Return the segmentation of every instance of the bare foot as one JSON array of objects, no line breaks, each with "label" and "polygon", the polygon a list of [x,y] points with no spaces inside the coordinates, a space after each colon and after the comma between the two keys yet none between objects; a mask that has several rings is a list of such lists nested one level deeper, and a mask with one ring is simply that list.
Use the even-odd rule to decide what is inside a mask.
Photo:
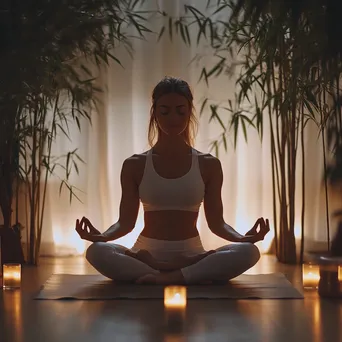
[{"label": "bare foot", "polygon": [[139,252],[134,252],[128,249],[129,250],[126,250],[125,254],[136,259],[137,259],[153,268],[156,268],[157,263],[158,263],[156,259],[146,250],[143,249],[138,251]]},{"label": "bare foot", "polygon": [[178,285],[185,284],[185,281],[182,273],[178,269],[178,271],[164,273],[156,274],[157,275],[149,274],[145,275],[137,279],[136,282],[138,284],[148,284],[153,285],[151,284],[166,285]]},{"label": "bare foot", "polygon": [[208,256],[217,252],[214,250],[210,250],[196,255],[190,256],[181,256],[174,259],[173,261],[176,265],[180,265],[179,269],[180,268],[185,267],[196,263]]}]

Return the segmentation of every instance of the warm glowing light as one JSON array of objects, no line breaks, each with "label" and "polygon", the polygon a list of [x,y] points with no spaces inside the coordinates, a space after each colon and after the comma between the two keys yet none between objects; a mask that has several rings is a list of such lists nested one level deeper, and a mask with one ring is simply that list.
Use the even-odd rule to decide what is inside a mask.
[{"label": "warm glowing light", "polygon": [[186,297],[186,287],[180,286],[166,286],[164,290],[164,304],[166,308],[182,308],[186,307],[187,298]]},{"label": "warm glowing light", "polygon": [[71,228],[66,232],[62,232],[61,228],[57,226],[53,226],[53,238],[57,253],[55,254],[63,254],[63,251],[68,250],[73,254],[83,255],[85,251],[86,247],[86,242],[80,238],[77,232],[72,228]]},{"label": "warm glowing light", "polygon": [[182,329],[185,322],[185,315],[187,299],[186,292],[186,287],[182,286],[168,286],[164,288],[164,300],[166,327],[171,330],[177,329],[176,330]]},{"label": "warm glowing light", "polygon": [[338,268],[338,278],[341,283],[342,281],[342,268],[341,264]]},{"label": "warm glowing light", "polygon": [[309,263],[304,263],[302,267],[303,283],[303,288],[308,289],[315,289],[319,286],[318,285],[320,278],[320,270],[318,265],[316,265]]},{"label": "warm glowing light", "polygon": [[296,224],[294,228],[294,234],[296,239],[301,239],[302,233],[301,229],[301,225]]},{"label": "warm glowing light", "polygon": [[313,342],[321,342],[322,340],[322,327],[321,314],[320,301],[318,300],[314,300],[313,303],[314,307],[313,308],[313,325],[312,323],[313,329],[313,338],[314,336]]},{"label": "warm glowing light", "polygon": [[53,239],[55,244],[58,245],[62,245],[63,239],[61,231],[62,230],[58,227],[53,227]]},{"label": "warm glowing light", "polygon": [[4,264],[3,267],[3,288],[6,289],[11,289],[20,288],[21,280],[21,265],[12,263],[10,264]]},{"label": "warm glowing light", "polygon": [[70,233],[68,237],[67,238],[67,242],[71,242],[72,245],[76,250],[78,254],[82,254],[84,253],[86,248],[85,241],[81,239],[80,238],[78,234],[75,230],[70,230]]},{"label": "warm glowing light", "polygon": [[260,248],[260,252],[263,253],[264,253],[268,252],[271,246],[272,242],[274,238],[274,232],[272,229],[264,238],[264,239],[261,243],[261,247],[257,246]]}]

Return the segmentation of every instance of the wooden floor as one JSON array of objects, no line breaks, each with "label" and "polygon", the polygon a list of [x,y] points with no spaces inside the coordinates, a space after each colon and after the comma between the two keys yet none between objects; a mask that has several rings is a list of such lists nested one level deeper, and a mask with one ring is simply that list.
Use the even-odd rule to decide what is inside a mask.
[{"label": "wooden floor", "polygon": [[[24,267],[22,287],[19,291],[0,291],[0,342],[97,342],[121,341],[134,342],[181,342],[185,341],[236,342],[281,342],[285,341],[296,342],[342,342],[342,301],[321,299],[316,292],[305,292],[305,300],[188,300],[186,315],[186,325],[183,334],[172,334],[167,332],[164,326],[163,302],[159,300],[64,301],[38,301],[33,299],[39,288],[52,273],[95,273],[81,258],[42,258],[40,267]],[[301,267],[278,264],[272,256],[263,256],[259,262],[249,273],[284,272],[295,287],[301,290]]]}]

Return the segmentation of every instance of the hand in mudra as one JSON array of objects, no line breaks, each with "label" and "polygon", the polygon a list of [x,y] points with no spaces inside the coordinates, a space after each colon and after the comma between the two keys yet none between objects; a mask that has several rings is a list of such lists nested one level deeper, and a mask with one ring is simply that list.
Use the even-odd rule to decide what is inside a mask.
[{"label": "hand in mudra", "polygon": [[93,242],[99,241],[102,236],[102,235],[91,223],[86,217],[82,217],[82,219],[81,220],[77,219],[76,221],[76,225],[75,229],[81,238],[82,239],[87,240]]},{"label": "hand in mudra", "polygon": [[264,220],[264,218],[259,218],[256,222],[252,229],[251,229],[244,235],[247,236],[253,236],[255,239],[256,240],[252,242],[262,241],[267,233],[270,231],[269,222],[269,220],[268,219]]}]

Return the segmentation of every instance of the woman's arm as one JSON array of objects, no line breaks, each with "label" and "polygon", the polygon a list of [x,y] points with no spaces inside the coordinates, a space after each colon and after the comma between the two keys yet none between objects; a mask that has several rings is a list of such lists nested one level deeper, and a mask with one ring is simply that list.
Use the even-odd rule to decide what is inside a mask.
[{"label": "woman's arm", "polygon": [[119,216],[119,220],[105,231],[102,235],[103,235],[105,241],[110,241],[115,240],[128,234],[134,229],[139,209],[139,197],[138,184],[137,184],[133,173],[136,166],[137,161],[137,157],[133,156],[124,161],[122,168],[120,180],[121,180],[122,195],[120,205]]},{"label": "woman's arm", "polygon": [[105,242],[115,240],[126,235],[134,229],[135,223],[137,218],[139,207],[139,199],[138,186],[136,183],[133,171],[136,166],[137,157],[133,156],[124,161],[121,172],[121,177],[122,196],[120,206],[120,213],[119,220],[105,231],[104,233],[100,233],[90,222],[87,218],[83,217],[80,222],[78,219],[76,222],[76,230],[81,238],[93,242]]},{"label": "woman's arm", "polygon": [[220,160],[210,155],[204,158],[206,158],[205,162],[208,173],[208,179],[206,183],[204,202],[204,209],[209,229],[216,235],[226,240],[233,242],[247,242],[254,243],[261,240],[261,234],[256,231],[257,225],[264,219],[258,219],[255,226],[251,229],[255,229],[255,234],[246,236],[242,235],[224,221],[223,216],[223,208],[221,194],[223,179],[223,174]]}]

